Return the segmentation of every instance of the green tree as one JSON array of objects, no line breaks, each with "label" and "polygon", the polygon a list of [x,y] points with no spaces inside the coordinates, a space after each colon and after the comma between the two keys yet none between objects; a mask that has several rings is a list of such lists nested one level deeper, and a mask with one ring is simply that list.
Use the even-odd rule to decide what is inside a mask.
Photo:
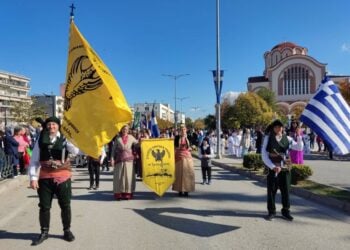
[{"label": "green tree", "polygon": [[20,102],[13,103],[11,110],[11,113],[14,118],[15,121],[19,123],[32,123],[36,117],[41,117],[44,121],[48,116],[45,110],[45,107],[41,105],[33,98],[31,98],[31,100],[27,102],[23,102],[19,103]]},{"label": "green tree", "polygon": [[193,128],[193,122],[191,118],[190,117],[186,117],[185,120],[185,126],[188,128]]},{"label": "green tree", "polygon": [[18,123],[27,123],[28,121],[29,115],[29,111],[31,106],[30,102],[21,103],[17,102],[13,102],[15,103],[12,103],[12,107],[10,110],[11,115],[14,117],[14,121]]},{"label": "green tree", "polygon": [[195,120],[193,124],[195,130],[196,129],[203,129],[205,128],[205,124],[203,119],[198,118],[198,119]]},{"label": "green tree", "polygon": [[267,104],[267,105],[271,107],[272,111],[276,111],[277,106],[276,105],[276,98],[275,93],[271,90],[264,87],[260,89],[259,89],[256,94],[262,98]]},{"label": "green tree", "polygon": [[46,111],[46,107],[43,105],[38,103],[36,99],[32,97],[31,104],[29,112],[28,122],[33,121],[35,118],[40,117],[44,120],[48,117],[48,115]]},{"label": "green tree", "polygon": [[157,118],[157,123],[160,130],[163,130],[174,126],[175,125],[171,122],[167,120],[162,119],[158,117]]},{"label": "green tree", "polygon": [[205,128],[209,130],[215,130],[216,128],[216,117],[213,115],[209,115],[211,114],[207,115],[204,119]]},{"label": "green tree", "polygon": [[223,129],[227,129],[241,127],[252,127],[256,125],[266,125],[271,122],[274,115],[274,113],[265,101],[261,97],[256,94],[251,92],[240,94],[236,100],[234,105],[229,107],[225,112],[222,117],[222,121]]}]

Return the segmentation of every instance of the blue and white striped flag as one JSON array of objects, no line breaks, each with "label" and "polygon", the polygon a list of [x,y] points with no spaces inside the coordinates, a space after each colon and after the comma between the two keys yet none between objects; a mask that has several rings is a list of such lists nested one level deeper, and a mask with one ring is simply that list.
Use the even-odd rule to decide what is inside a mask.
[{"label": "blue and white striped flag", "polygon": [[350,108],[340,93],[338,88],[334,83],[326,77],[320,85],[319,88],[302,113],[300,119],[304,124],[308,126],[318,135],[324,140],[335,154],[340,154],[342,155],[350,153]]},{"label": "blue and white striped flag", "polygon": [[152,137],[154,138],[158,138],[160,135],[158,126],[156,117],[154,111],[154,109],[152,109],[151,116],[151,129]]}]

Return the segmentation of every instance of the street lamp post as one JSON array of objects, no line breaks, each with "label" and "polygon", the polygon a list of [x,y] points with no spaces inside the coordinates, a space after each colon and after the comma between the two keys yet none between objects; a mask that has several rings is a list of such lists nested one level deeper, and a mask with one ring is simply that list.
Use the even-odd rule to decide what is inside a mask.
[{"label": "street lamp post", "polygon": [[177,130],[177,110],[176,112],[177,106],[176,107],[177,100],[177,94],[176,96],[177,92],[176,87],[177,79],[179,79],[181,77],[191,75],[189,74],[180,74],[176,75],[166,74],[161,74],[164,76],[169,77],[173,79],[174,79],[174,95],[175,103],[174,118],[174,122],[175,130]]},{"label": "street lamp post", "polygon": [[183,111],[182,106],[182,101],[189,98],[190,97],[180,97],[176,99],[180,100],[180,108],[181,122],[182,120]]},{"label": "street lamp post", "polygon": [[219,159],[221,158],[221,140],[220,136],[221,124],[220,103],[220,99],[222,87],[222,81],[221,77],[223,77],[223,72],[220,68],[220,14],[220,1],[216,0],[216,69],[213,73],[215,87],[216,93],[216,119],[217,121],[216,126],[217,148],[217,154],[216,158]]}]

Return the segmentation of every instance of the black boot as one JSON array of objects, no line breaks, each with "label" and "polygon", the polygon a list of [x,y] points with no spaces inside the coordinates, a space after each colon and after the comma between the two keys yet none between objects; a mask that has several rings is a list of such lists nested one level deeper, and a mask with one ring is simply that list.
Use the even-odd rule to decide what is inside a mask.
[{"label": "black boot", "polygon": [[68,229],[69,230],[64,230],[64,237],[63,235],[64,240],[69,241],[67,242],[71,242],[75,240],[75,237],[72,232]]},{"label": "black boot", "polygon": [[293,221],[294,218],[290,215],[290,211],[286,209],[282,209],[282,214],[283,218],[289,221]]},{"label": "black boot", "polygon": [[34,246],[41,244],[41,243],[47,239],[48,239],[48,228],[45,228],[41,230],[41,234],[39,236],[35,241],[34,239],[31,245]]}]

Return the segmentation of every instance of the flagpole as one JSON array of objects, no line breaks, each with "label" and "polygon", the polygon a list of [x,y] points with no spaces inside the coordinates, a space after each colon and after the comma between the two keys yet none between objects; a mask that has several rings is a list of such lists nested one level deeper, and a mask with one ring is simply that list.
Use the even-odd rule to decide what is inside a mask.
[{"label": "flagpole", "polygon": [[221,120],[220,108],[221,80],[220,59],[220,6],[220,1],[216,0],[216,77],[218,89],[217,95],[216,112],[216,127],[217,147],[217,154],[216,158],[221,160],[221,138],[220,138]]}]

